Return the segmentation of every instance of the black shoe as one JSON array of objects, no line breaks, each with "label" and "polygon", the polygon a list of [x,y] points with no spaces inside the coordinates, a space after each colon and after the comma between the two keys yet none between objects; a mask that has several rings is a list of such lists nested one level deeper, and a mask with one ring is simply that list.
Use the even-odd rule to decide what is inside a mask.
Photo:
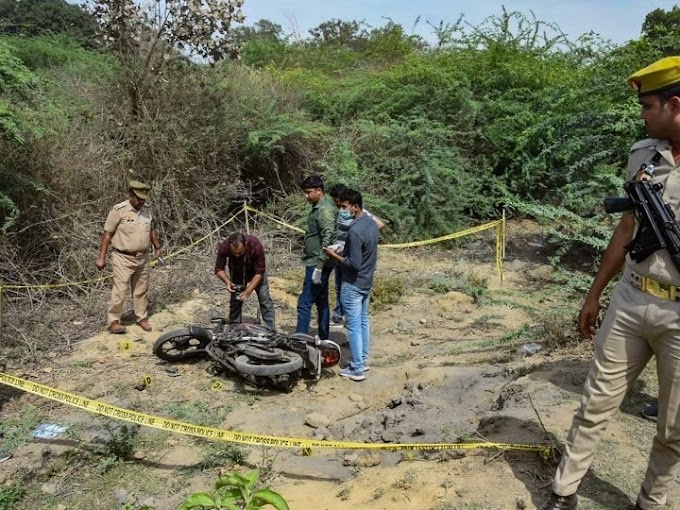
[{"label": "black shoe", "polygon": [[568,496],[560,496],[554,493],[551,493],[550,498],[545,502],[541,508],[541,510],[577,510],[577,495],[573,494]]},{"label": "black shoe", "polygon": [[643,417],[649,420],[656,421],[657,421],[658,415],[658,403],[654,403],[656,404],[647,405],[649,406],[645,407],[641,413]]}]

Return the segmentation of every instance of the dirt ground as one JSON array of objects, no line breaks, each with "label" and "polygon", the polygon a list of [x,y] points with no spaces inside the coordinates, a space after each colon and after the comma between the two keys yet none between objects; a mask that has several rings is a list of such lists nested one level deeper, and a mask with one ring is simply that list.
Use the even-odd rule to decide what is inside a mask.
[{"label": "dirt ground", "polygon": [[[494,268],[492,236],[457,248],[380,252],[378,276],[383,282],[403,281],[406,289],[399,302],[372,313],[371,370],[360,384],[337,377],[337,369],[325,373],[320,381],[300,381],[290,394],[251,388],[237,379],[213,376],[210,361],[170,365],[152,356],[151,345],[161,333],[192,323],[205,324],[210,310],[226,308],[227,296],[219,287],[195,292],[188,301],[156,312],[150,318],[155,330],[147,334],[133,324],[126,335],[116,336],[104,332],[75,345],[71,351],[50,353],[38,367],[8,366],[7,373],[139,412],[232,430],[280,436],[377,443],[470,441],[561,445],[577,405],[590,361],[591,346],[574,341],[571,327],[582,296],[565,290],[545,262],[540,230],[514,223],[508,234],[505,281],[501,284]],[[547,497],[558,451],[547,461],[533,452],[487,450],[387,452],[316,450],[308,457],[297,451],[232,445],[143,428],[127,441],[122,424],[1,386],[0,405],[4,446],[13,456],[0,464],[0,487],[21,486],[26,494],[13,508],[71,510],[137,508],[147,505],[159,510],[176,509],[189,494],[210,489],[220,473],[259,467],[263,481],[286,498],[292,510],[379,510],[534,509]],[[638,411],[656,395],[656,379],[649,366],[606,432],[592,468],[580,487],[580,509],[631,509],[645,469],[655,425],[640,418]],[[294,330],[296,297],[302,270],[271,277],[279,330]],[[35,426],[48,422],[69,428],[55,439],[27,439]],[[528,356],[516,352],[530,341],[541,345],[541,352]],[[668,508],[680,508],[680,492],[674,484]],[[346,346],[345,329],[334,328],[331,337]],[[483,285],[488,289],[476,302],[469,289]],[[116,461],[117,451],[131,445],[127,461]],[[454,291],[446,286],[455,279],[469,283]],[[245,311],[255,315],[255,295]]]}]

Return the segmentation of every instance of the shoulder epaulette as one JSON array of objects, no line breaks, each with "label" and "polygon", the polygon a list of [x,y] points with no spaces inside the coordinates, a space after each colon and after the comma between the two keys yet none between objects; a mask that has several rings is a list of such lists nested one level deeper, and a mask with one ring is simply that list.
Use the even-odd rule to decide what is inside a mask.
[{"label": "shoulder epaulette", "polygon": [[635,143],[631,146],[629,151],[632,152],[639,149],[648,147],[652,147],[658,145],[661,141],[662,140],[649,138],[647,139],[641,140]]},{"label": "shoulder epaulette", "polygon": [[122,202],[121,202],[113,206],[113,209],[118,210],[125,207],[130,202],[127,200]]}]

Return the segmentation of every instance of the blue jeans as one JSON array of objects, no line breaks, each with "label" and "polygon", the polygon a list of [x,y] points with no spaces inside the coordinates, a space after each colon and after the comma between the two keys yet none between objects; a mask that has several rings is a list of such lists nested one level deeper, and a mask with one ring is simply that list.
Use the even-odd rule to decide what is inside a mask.
[{"label": "blue jeans", "polygon": [[327,266],[323,268],[322,273],[321,284],[312,284],[312,274],[314,270],[314,266],[307,266],[305,269],[305,274],[302,292],[298,298],[297,313],[297,320],[296,333],[308,333],[311,320],[312,305],[315,304],[318,312],[318,336],[322,339],[329,339],[330,315],[328,289],[330,275],[334,266]]},{"label": "blue jeans", "polygon": [[345,312],[351,357],[350,368],[356,371],[362,372],[367,361],[370,344],[369,304],[370,300],[370,289],[361,289],[354,285],[347,282],[343,282],[341,288],[341,301]]},{"label": "blue jeans", "polygon": [[342,322],[344,315],[344,311],[340,297],[341,292],[342,280],[342,271],[340,265],[336,265],[334,270],[335,276],[336,303],[333,313],[332,318],[334,322],[338,323]]}]

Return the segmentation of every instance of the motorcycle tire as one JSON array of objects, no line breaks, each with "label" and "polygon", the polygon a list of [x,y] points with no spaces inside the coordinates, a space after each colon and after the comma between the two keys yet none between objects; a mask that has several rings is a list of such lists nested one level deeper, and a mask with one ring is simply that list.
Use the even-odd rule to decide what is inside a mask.
[{"label": "motorcycle tire", "polygon": [[188,328],[183,328],[165,333],[158,338],[154,344],[153,349],[153,354],[166,361],[182,361],[199,357],[204,354],[204,346],[202,342],[191,335]]},{"label": "motorcycle tire", "polygon": [[261,362],[257,363],[253,363],[251,358],[245,355],[236,356],[233,360],[234,368],[238,371],[244,374],[256,376],[273,376],[287,374],[300,370],[303,365],[303,358],[295,352],[286,352],[286,356],[290,359],[279,363],[262,364]]}]

